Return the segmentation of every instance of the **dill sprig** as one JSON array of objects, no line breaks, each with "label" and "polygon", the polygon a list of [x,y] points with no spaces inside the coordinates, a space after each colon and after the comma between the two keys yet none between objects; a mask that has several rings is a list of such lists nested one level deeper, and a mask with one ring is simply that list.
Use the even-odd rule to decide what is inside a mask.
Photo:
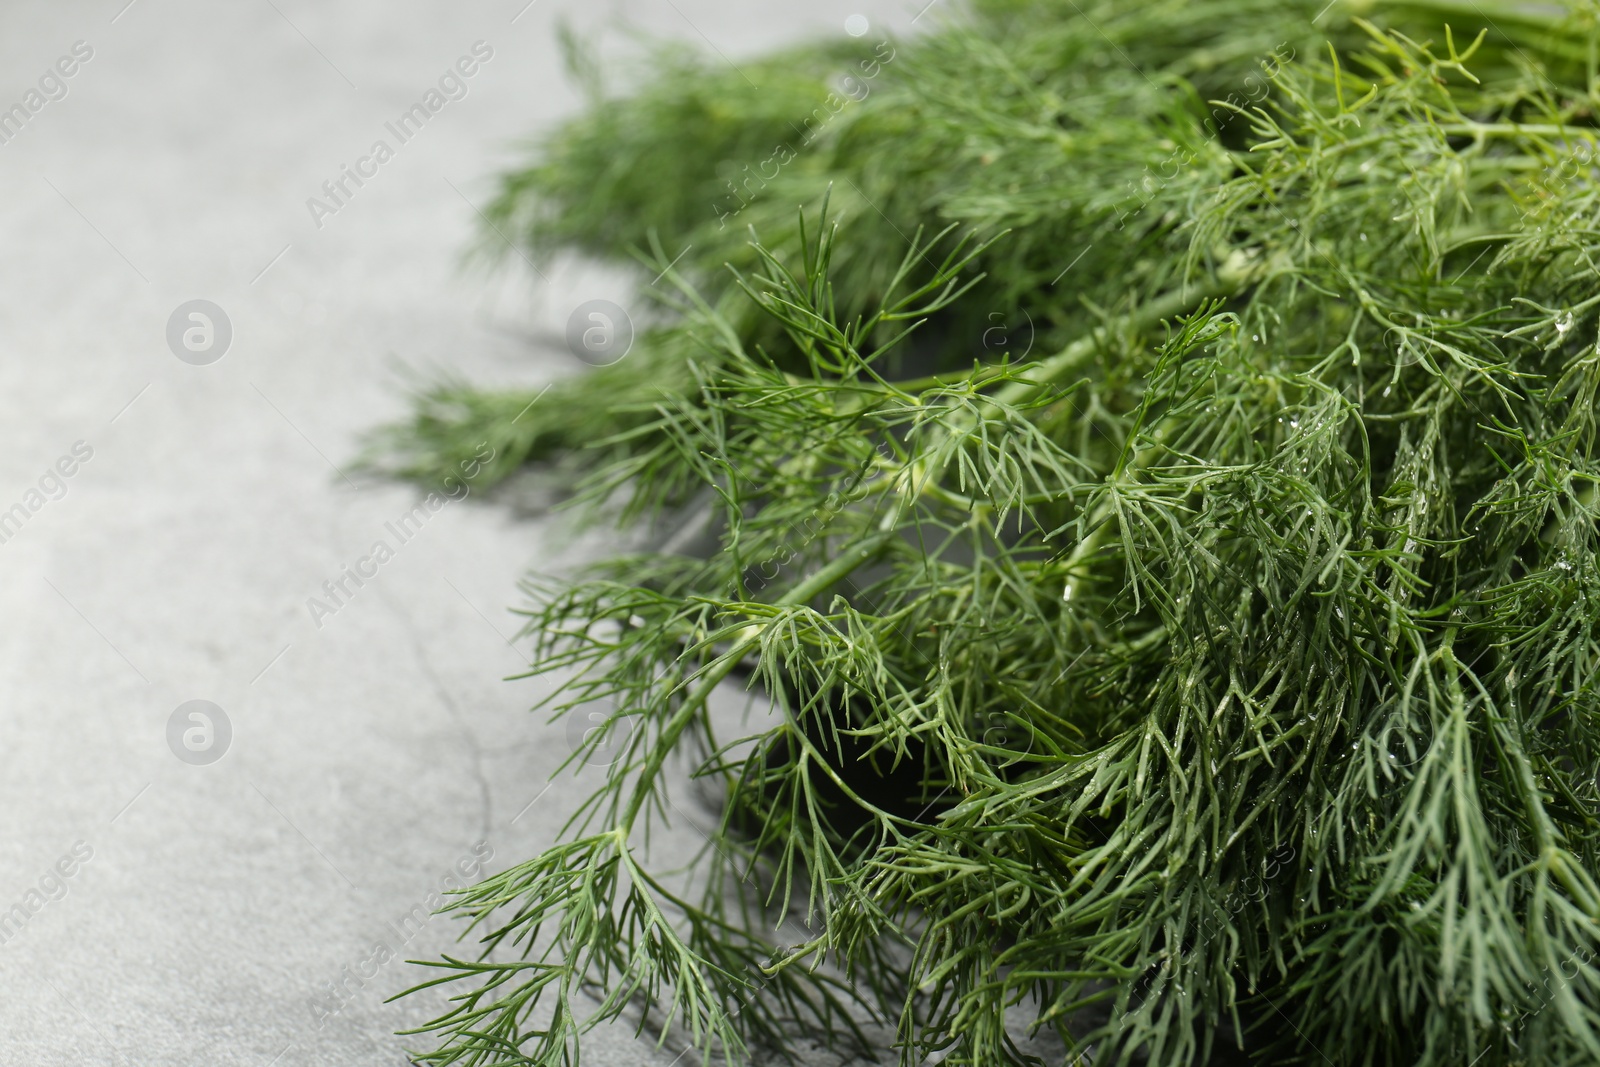
[{"label": "dill sprig", "polygon": [[[1600,871],[1596,395],[1600,377],[1593,15],[1420,2],[1325,16],[1297,5],[1007,3],[897,48],[893,73],[742,214],[756,232],[737,248],[699,214],[718,159],[758,144],[849,45],[818,46],[751,67],[772,97],[679,58],[636,96],[596,99],[594,121],[559,132],[542,163],[509,179],[495,216],[535,242],[617,253],[635,222],[670,316],[640,341],[645,360],[571,383],[563,412],[520,437],[512,462],[576,445],[567,427],[610,425],[590,493],[627,496],[634,516],[702,495],[714,511],[720,548],[706,559],[655,552],[615,559],[572,581],[530,580],[533,671],[557,677],[556,715],[605,699],[623,750],[556,846],[459,895],[454,906],[484,938],[476,957],[435,962],[455,996],[425,1063],[576,1064],[584,1031],[645,1004],[666,1038],[739,1060],[803,1034],[865,1052],[888,1040],[902,1063],[1028,1063],[1008,1011],[1098,1063],[1196,1064],[1241,1048],[1275,1062],[1495,1065],[1589,1063],[1600,1057]],[[725,811],[693,893],[668,885],[641,858],[652,821],[671,816],[667,768],[686,755]],[[512,401],[453,386],[387,439],[395,469],[423,477],[462,440],[505,439]],[[747,675],[779,712],[756,738],[720,737],[707,703],[714,689]],[[1029,310],[1033,350],[984,351],[985,323]],[[662,159],[660,189],[617,170],[638,152]],[[785,944],[772,931],[797,913],[809,932]],[[1230,82],[1248,76],[1264,87],[1230,103]]]}]

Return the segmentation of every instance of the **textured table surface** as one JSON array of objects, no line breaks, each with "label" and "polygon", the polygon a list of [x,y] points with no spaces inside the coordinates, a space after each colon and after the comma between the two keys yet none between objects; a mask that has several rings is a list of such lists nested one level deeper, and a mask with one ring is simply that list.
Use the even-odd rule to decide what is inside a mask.
[{"label": "textured table surface", "polygon": [[[548,778],[569,750],[564,730],[526,712],[547,682],[502,682],[526,661],[514,646],[516,581],[527,568],[577,559],[599,546],[552,520],[521,520],[495,501],[450,501],[400,538],[388,531],[417,502],[414,490],[344,478],[362,431],[402,410],[403,368],[450,367],[478,381],[536,383],[578,368],[572,356],[544,342],[582,299],[631,299],[617,277],[574,267],[484,277],[458,269],[494,169],[513,157],[512,143],[577,108],[554,42],[560,17],[586,31],[624,23],[720,52],[728,62],[805,34],[838,31],[853,13],[908,26],[913,12],[879,0],[820,0],[802,5],[704,0],[631,0],[608,7],[556,0],[451,3],[147,0],[86,3],[13,0],[0,9],[0,109],[19,103],[0,149],[0,613],[0,1064],[403,1065],[396,1029],[422,1021],[439,1000],[383,1001],[419,977],[404,962],[374,963],[380,942],[427,959],[453,944],[452,920],[412,918],[457,867],[499,869],[547,845],[588,784]],[[192,299],[211,300],[232,327],[227,353],[207,366],[181,361],[168,346],[168,318]],[[492,53],[404,144],[385,130],[479,42]],[[374,576],[315,620],[306,603],[383,540],[393,550]],[[586,1063],[670,1063],[672,1056],[616,1027],[590,1041]],[[306,205],[381,140],[394,150],[330,215]],[[221,708],[231,732],[220,760],[196,764],[224,742],[185,713],[169,745],[174,711],[193,699]],[[697,830],[678,825],[667,850],[698,846]]]}]

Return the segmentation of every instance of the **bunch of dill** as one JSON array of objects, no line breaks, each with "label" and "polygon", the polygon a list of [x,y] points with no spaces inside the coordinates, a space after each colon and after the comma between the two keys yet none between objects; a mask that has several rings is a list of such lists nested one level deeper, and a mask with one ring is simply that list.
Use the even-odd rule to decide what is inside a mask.
[{"label": "bunch of dill", "polygon": [[[608,699],[623,752],[557,845],[460,895],[453,906],[484,936],[479,957],[435,962],[456,995],[427,1063],[575,1064],[585,1031],[644,1002],[667,1035],[738,1061],[804,1034],[863,1052],[887,1042],[905,1065],[1027,1063],[1017,1017],[1091,1063],[1216,1063],[1237,1048],[1274,1063],[1511,1065],[1600,1061],[1600,754],[1597,391],[1600,387],[1600,200],[1594,184],[1600,39],[1593,11],[1430,1],[1326,8],[1293,3],[983,0],[971,14],[876,54],[873,40],[808,47],[732,70],[668,52],[636,92],[609,97],[586,62],[592,111],[548,139],[532,167],[507,177],[492,220],[539,251],[639,252],[668,312],[624,362],[562,385],[562,401],[523,421],[528,396],[442,386],[375,445],[391,470],[427,479],[488,437],[503,459],[481,479],[598,439],[591,495],[626,495],[629,517],[709,499],[721,543],[709,559],[657,552],[616,559],[575,580],[530,582],[536,671],[558,676],[557,713]],[[686,896],[652,872],[642,846],[651,821],[671,811],[664,772],[683,754],[725,799],[703,889]],[[837,75],[875,54],[881,70],[762,186],[734,180],[797,135]],[[745,673],[782,711],[755,739],[720,737],[707,706],[713,689]],[[811,931],[799,944],[777,944],[773,923],[797,908]]]}]

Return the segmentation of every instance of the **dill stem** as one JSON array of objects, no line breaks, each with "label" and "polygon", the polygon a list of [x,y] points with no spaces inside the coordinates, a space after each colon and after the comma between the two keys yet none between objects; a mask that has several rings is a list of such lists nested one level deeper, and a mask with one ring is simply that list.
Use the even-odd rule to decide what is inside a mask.
[{"label": "dill stem", "polygon": [[[765,628],[765,624],[753,624],[744,628],[729,648],[698,674],[695,687],[666,723],[642,767],[627,809],[614,830],[620,844],[626,841],[640,812],[653,792],[653,784],[668,754],[720,683],[758,642]],[[829,588],[875,556],[896,533],[891,527],[877,531],[852,545],[774,602],[775,607],[794,607],[802,605]]]},{"label": "dill stem", "polygon": [[1470,136],[1478,138],[1503,136],[1510,137],[1520,136],[1565,138],[1572,137],[1593,143],[1600,135],[1600,131],[1569,125],[1547,124],[1497,123],[1464,122],[1460,123],[1440,123],[1437,128],[1446,135],[1459,136]]},{"label": "dill stem", "polygon": [[[1028,380],[1011,382],[996,392],[995,399],[1005,403],[1017,404],[1030,399],[1041,384],[1055,382],[1090,359],[1112,336],[1110,327],[1101,326],[1067,345],[1062,351],[1031,366],[1034,376]],[[1122,319],[1122,324],[1139,329],[1147,329],[1170,317],[1191,309],[1211,299],[1236,295],[1247,285],[1246,279],[1228,280],[1209,278],[1198,288],[1171,291],[1142,305]]]}]

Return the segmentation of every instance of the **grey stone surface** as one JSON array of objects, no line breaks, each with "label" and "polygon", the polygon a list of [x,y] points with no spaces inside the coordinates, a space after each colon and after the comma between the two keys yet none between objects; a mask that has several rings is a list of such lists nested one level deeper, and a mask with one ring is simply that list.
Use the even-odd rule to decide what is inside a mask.
[{"label": "grey stone surface", "polygon": [[[704,0],[635,0],[606,7],[565,0],[434,3],[152,0],[13,0],[0,8],[0,108],[23,102],[65,55],[92,50],[0,151],[0,513],[21,503],[27,519],[0,547],[0,910],[33,910],[0,944],[0,1064],[397,1065],[406,1061],[396,1030],[423,1020],[440,1000],[383,1001],[419,976],[403,962],[387,964],[320,1024],[312,1005],[485,840],[496,870],[547,845],[588,786],[582,778],[545,787],[568,748],[564,729],[526,712],[548,681],[502,682],[526,662],[514,642],[517,577],[598,550],[593,538],[479,499],[447,504],[403,545],[385,528],[417,502],[409,488],[352,484],[341,476],[362,431],[402,410],[401,367],[448,368],[480,381],[535,383],[582,367],[557,344],[569,310],[588,299],[630,300],[619,278],[575,267],[486,278],[457,269],[493,172],[522,137],[577,107],[554,45],[558,17],[587,30],[622,23],[719,50],[730,61],[806,33],[835,32],[855,13],[908,25],[912,12],[880,0],[818,0],[802,5]],[[385,129],[481,39],[494,54],[413,139],[398,147]],[[180,359],[169,345],[168,318],[188,300],[213,301],[232,327],[221,359]],[[305,202],[382,137],[397,149],[336,213],[315,219]],[[382,539],[396,552],[341,608],[313,622],[306,602]],[[585,1062],[668,1064],[673,1058],[617,1027],[593,1038]],[[436,957],[459,931],[436,917],[405,946],[407,956]],[[232,734],[219,760],[181,758],[223,740],[222,723],[193,700],[220,707]],[[696,830],[680,825],[662,842],[669,856],[697,846]]]}]

